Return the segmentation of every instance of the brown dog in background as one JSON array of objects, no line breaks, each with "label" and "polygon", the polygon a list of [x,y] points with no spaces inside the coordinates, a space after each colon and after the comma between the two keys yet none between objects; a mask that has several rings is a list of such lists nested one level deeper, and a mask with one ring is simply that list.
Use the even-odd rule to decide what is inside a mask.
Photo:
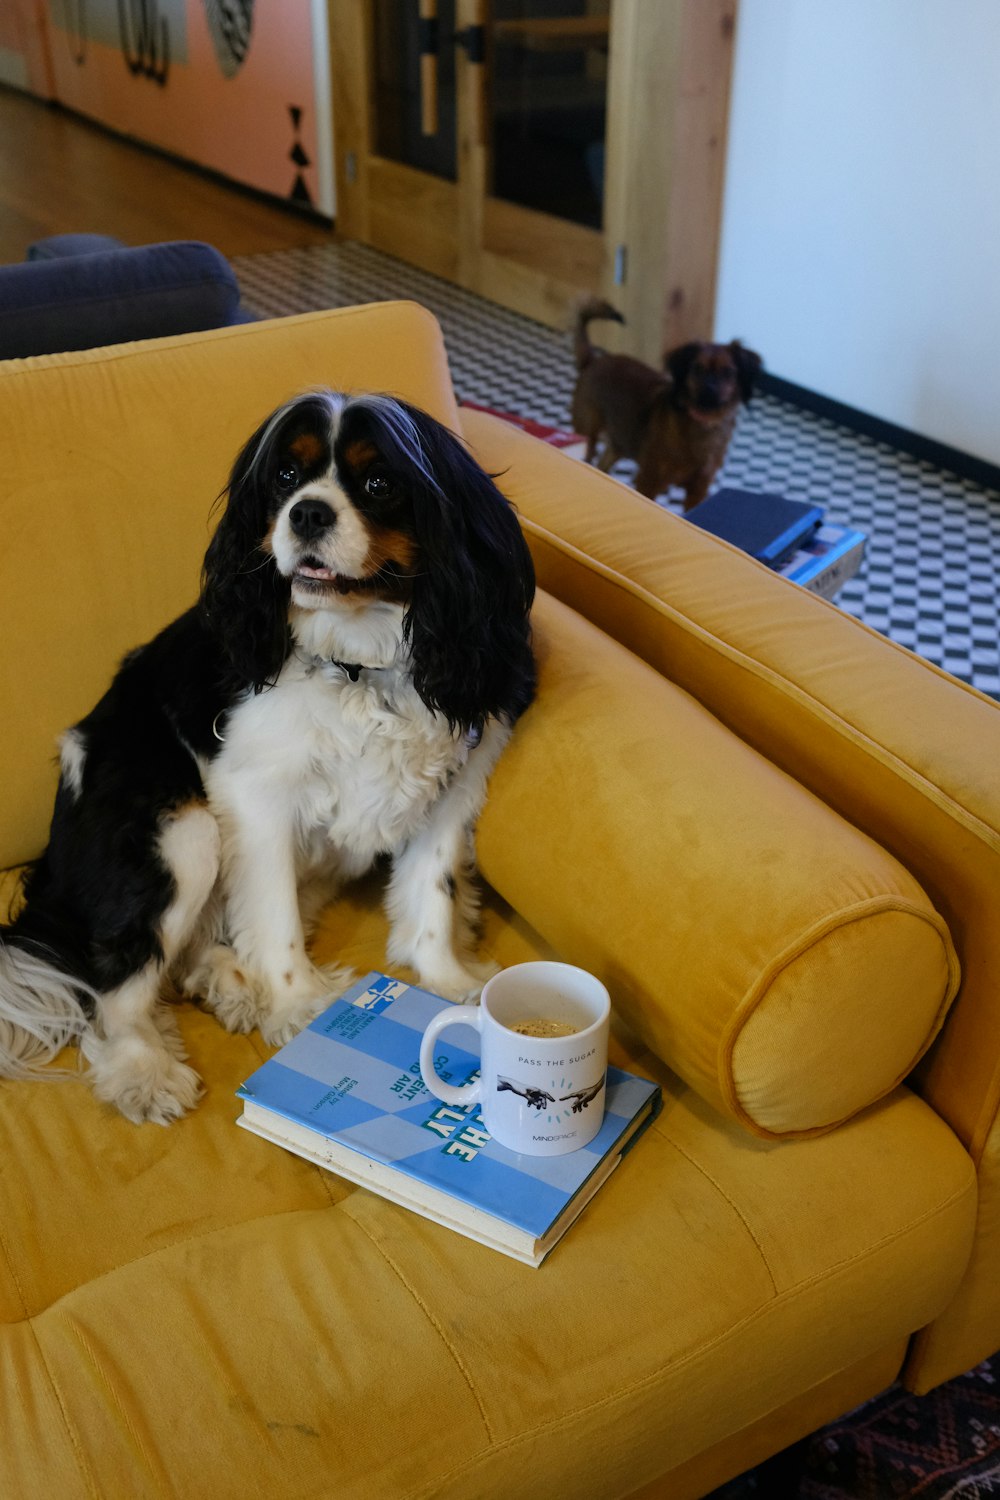
[{"label": "brown dog in background", "polygon": [[579,374],[572,402],[573,427],[587,438],[586,461],[592,463],[600,436],[606,442],[597,466],[606,472],[621,458],[637,460],[636,490],[652,499],[673,485],[685,490],[684,511],[690,510],[706,497],[712,480],[724,461],[740,405],[748,401],[762,364],[760,356],[735,341],[727,345],[699,342],[684,344],[666,356],[664,373],[630,356],[610,354],[591,345],[587,331],[591,319],[625,320],[609,303],[594,298],[579,306],[573,349]]}]

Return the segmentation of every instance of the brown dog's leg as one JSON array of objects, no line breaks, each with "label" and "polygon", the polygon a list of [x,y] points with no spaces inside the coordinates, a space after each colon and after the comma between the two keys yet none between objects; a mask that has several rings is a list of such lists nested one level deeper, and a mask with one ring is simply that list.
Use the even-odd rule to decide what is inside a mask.
[{"label": "brown dog's leg", "polygon": [[664,480],[656,466],[643,461],[640,465],[634,481],[634,486],[638,493],[652,500],[665,491],[669,486],[669,481]]},{"label": "brown dog's leg", "polygon": [[584,461],[589,464],[593,463],[596,455],[600,432],[599,425],[586,430],[586,449],[584,457]]},{"label": "brown dog's leg", "polygon": [[714,471],[708,472],[702,471],[686,484],[683,508],[686,513],[706,498],[711,481],[714,476]]},{"label": "brown dog's leg", "polygon": [[586,445],[584,461],[589,464],[593,463],[601,430],[601,421],[599,412],[591,402],[586,399],[584,391],[585,378],[582,376],[574,392],[571,407],[571,418],[575,432],[585,435]]}]

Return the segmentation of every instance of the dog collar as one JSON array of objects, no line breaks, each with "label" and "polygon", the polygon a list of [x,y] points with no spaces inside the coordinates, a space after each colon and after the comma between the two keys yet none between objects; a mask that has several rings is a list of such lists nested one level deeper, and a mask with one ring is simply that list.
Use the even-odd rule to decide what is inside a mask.
[{"label": "dog collar", "polygon": [[[345,662],[335,659],[313,654],[306,654],[296,650],[298,657],[305,665],[309,674],[323,667],[332,666],[345,673],[352,683],[358,682],[362,672],[386,671],[385,667],[370,666],[365,664]],[[217,740],[223,743],[225,737],[220,727],[220,723],[228,713],[230,709],[222,709],[215,717],[212,724],[212,733]]]},{"label": "dog collar", "polygon": [[359,679],[362,671],[379,671],[385,669],[378,667],[368,667],[360,663],[349,663],[330,658],[317,660],[323,660],[324,664],[328,664],[338,668],[345,673],[351,681],[356,683]]},{"label": "dog collar", "polygon": [[331,667],[336,668],[354,683],[358,682],[362,673],[386,671],[387,667],[354,662],[348,662],[328,657],[315,655],[306,658],[307,664],[310,671]]},{"label": "dog collar", "polygon": [[389,665],[373,665],[356,662],[349,662],[319,654],[305,652],[300,647],[295,647],[295,654],[306,668],[308,674],[324,668],[333,667],[345,674],[354,683],[358,682],[363,672],[379,672],[387,670]]}]

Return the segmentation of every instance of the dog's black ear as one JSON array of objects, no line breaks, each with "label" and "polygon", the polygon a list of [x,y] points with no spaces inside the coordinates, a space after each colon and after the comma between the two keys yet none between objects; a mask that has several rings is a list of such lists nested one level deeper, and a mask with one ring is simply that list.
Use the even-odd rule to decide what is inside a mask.
[{"label": "dog's black ear", "polygon": [[737,373],[741,399],[745,403],[749,402],[753,393],[757,379],[763,367],[762,358],[755,352],[744,347],[739,340],[733,340],[729,346]]},{"label": "dog's black ear", "polygon": [[[413,497],[413,524],[419,559],[404,627],[411,646],[415,687],[427,706],[443,714],[452,726],[477,733],[491,716],[512,723],[532,701],[536,673],[531,649],[529,615],[534,593],[534,567],[516,515],[507,499],[451,432],[425,413],[402,402],[371,404],[379,429],[377,445],[393,466],[405,465]],[[392,408],[404,415],[402,424],[393,417]]]},{"label": "dog's black ear", "polygon": [[692,366],[702,347],[700,343],[693,341],[678,347],[666,354],[664,358],[664,370],[673,380],[675,389],[678,393],[682,392]]},{"label": "dog's black ear", "polygon": [[288,652],[287,613],[290,587],[262,545],[269,523],[269,469],[265,456],[270,434],[275,426],[275,414],[264,421],[238,454],[225,492],[226,506],[204,558],[200,607],[213,635],[220,643],[233,677],[234,690],[251,686],[256,693],[275,680]]}]

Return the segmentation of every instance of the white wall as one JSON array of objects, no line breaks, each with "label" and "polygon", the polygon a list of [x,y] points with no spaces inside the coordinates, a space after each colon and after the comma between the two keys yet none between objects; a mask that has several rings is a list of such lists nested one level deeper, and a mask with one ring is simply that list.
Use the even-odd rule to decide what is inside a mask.
[{"label": "white wall", "polygon": [[741,337],[761,353],[772,373],[975,455],[1000,463],[1000,0],[741,0],[738,21],[717,309],[717,338]]}]

